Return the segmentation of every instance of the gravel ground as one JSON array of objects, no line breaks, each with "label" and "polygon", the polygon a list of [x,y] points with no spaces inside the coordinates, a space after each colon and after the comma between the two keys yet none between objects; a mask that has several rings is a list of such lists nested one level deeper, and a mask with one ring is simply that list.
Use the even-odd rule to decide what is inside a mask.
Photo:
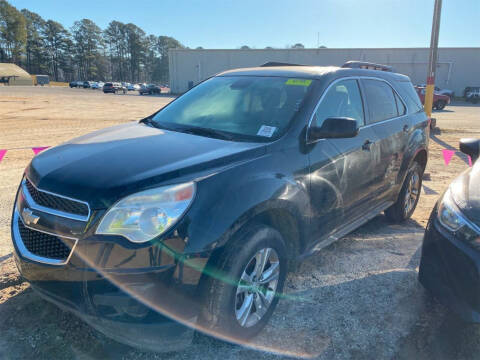
[{"label": "gravel ground", "polygon": [[[434,115],[441,130],[433,134],[422,196],[413,218],[403,225],[391,225],[380,215],[356,231],[308,259],[287,279],[286,290],[288,297],[282,299],[267,328],[247,347],[229,344],[201,335],[196,336],[192,345],[181,352],[161,354],[147,353],[113,342],[97,332],[71,314],[62,311],[41,299],[20,278],[13,262],[9,226],[14,194],[23,170],[33,156],[32,146],[54,146],[70,138],[101,128],[142,118],[172,100],[166,96],[108,95],[92,90],[55,88],[0,87],[0,149],[9,149],[0,167],[0,359],[40,359],[248,359],[255,358],[270,359],[286,356],[311,357],[321,359],[413,359],[478,359],[480,348],[480,326],[461,323],[441,305],[429,298],[417,280],[421,241],[429,214],[438,196],[453,178],[468,166],[465,157],[455,156],[448,167],[444,165],[441,149],[458,148],[458,139],[463,136],[480,136],[480,129],[476,124],[480,116],[480,108],[463,103],[455,103]],[[258,350],[267,347],[271,352]]]}]

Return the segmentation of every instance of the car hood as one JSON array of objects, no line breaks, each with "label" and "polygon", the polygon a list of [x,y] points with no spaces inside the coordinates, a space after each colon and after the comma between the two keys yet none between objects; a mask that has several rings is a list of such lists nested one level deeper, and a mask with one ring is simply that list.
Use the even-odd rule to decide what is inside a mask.
[{"label": "car hood", "polygon": [[480,161],[477,161],[474,166],[466,171],[453,182],[451,186],[452,192],[455,202],[466,216],[466,217],[480,226]]},{"label": "car hood", "polygon": [[121,197],[150,187],[183,181],[188,181],[200,176],[206,176],[227,167],[265,154],[266,148],[264,143],[252,143],[227,141],[183,133],[164,130],[151,127],[142,123],[130,123],[97,131],[44,151],[35,157],[27,168],[26,176],[40,189],[89,202],[92,208],[106,208]]}]

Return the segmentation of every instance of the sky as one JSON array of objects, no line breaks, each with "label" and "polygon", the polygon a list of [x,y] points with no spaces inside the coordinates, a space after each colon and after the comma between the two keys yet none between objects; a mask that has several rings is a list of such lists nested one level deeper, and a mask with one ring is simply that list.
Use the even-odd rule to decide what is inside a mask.
[{"label": "sky", "polygon": [[[37,13],[44,18],[57,21],[69,29],[77,19],[87,18],[92,20],[104,30],[112,20],[135,23],[148,34],[172,36],[189,48],[238,48],[244,44],[256,49],[268,46],[281,48],[298,43],[310,48],[322,45],[333,48],[429,47],[434,0],[221,0],[62,0],[7,0],[19,10],[25,8]],[[443,0],[439,47],[480,47],[478,24],[480,17],[480,0]]]}]

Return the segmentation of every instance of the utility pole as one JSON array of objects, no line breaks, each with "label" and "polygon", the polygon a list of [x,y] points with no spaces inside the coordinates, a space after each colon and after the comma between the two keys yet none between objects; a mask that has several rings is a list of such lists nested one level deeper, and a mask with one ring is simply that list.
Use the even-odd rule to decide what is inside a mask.
[{"label": "utility pole", "polygon": [[426,113],[429,118],[431,117],[433,102],[433,98],[435,83],[435,77],[436,67],[438,55],[438,45],[440,22],[441,14],[442,0],[435,0],[432,28],[430,49],[429,56],[429,64],[426,85],[427,83],[425,96],[424,109]]}]

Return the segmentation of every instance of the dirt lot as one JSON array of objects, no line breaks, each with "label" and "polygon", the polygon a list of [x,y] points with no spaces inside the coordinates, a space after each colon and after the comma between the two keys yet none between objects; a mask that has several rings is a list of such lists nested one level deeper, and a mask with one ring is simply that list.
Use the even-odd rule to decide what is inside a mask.
[{"label": "dirt lot", "polygon": [[[353,233],[310,258],[288,279],[286,289],[290,297],[281,301],[269,325],[255,341],[258,346],[265,345],[279,353],[327,359],[370,359],[375,358],[418,359],[478,359],[480,351],[480,326],[463,324],[437,303],[429,299],[417,281],[417,274],[423,230],[430,212],[438,196],[452,179],[468,166],[466,157],[453,156],[449,166],[445,166],[441,150],[457,148],[461,136],[480,136],[480,108],[457,102],[434,115],[441,130],[432,136],[429,161],[420,202],[412,220],[402,225],[389,225],[382,214]],[[9,149],[0,166],[0,358],[75,359],[226,359],[277,358],[274,354],[223,343],[203,336],[198,336],[190,347],[181,352],[164,354],[145,353],[110,341],[73,316],[40,299],[19,277],[13,261],[9,227],[13,198],[23,170],[33,156],[32,147],[53,146],[73,137],[101,128],[142,118],[170,101],[169,97],[143,97],[136,94],[120,95],[106,95],[93,90],[58,88],[0,87],[0,149]]]}]

